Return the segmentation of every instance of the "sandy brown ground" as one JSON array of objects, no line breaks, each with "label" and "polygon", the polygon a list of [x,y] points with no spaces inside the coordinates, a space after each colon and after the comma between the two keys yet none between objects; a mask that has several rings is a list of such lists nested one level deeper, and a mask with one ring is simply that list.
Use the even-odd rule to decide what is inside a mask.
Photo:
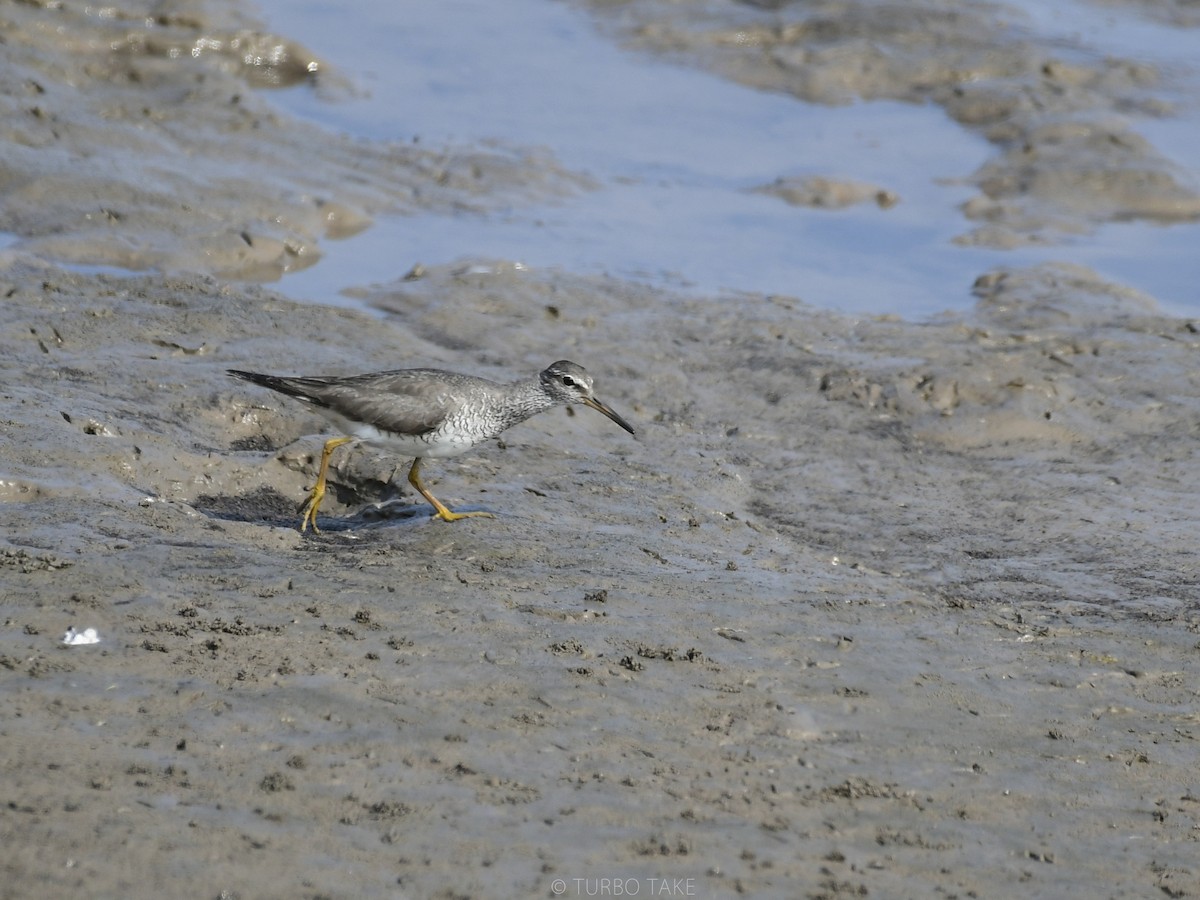
[{"label": "sandy brown ground", "polygon": [[[1200,323],[1160,316],[1151,301],[1072,266],[980,274],[974,313],[925,324],[840,316],[774,296],[699,297],[480,260],[361,292],[366,313],[303,304],[206,275],[86,275],[38,260],[38,242],[6,252],[0,279],[0,420],[0,784],[0,897],[493,897],[613,895],[781,897],[1186,897],[1200,895],[1197,759],[1200,621],[1196,536],[1200,523]],[[506,434],[501,445],[428,468],[439,497],[498,514],[448,525],[428,518],[388,459],[360,449],[339,457],[318,537],[294,529],[321,443],[321,421],[289,401],[224,376],[226,367],[329,373],[434,363],[501,378],[526,376],[560,356],[589,366],[600,394],[640,431],[636,441],[596,414],[545,414]],[[404,169],[439,202],[486,205],[514,190],[569,189],[573,177],[481,151],[465,182]],[[90,231],[65,213],[92,207],[76,188],[96,175],[68,167],[59,229],[103,258],[116,247],[161,246],[214,273],[237,255],[207,263],[194,229]],[[361,155],[393,155],[278,121],[275,129],[336,161],[321,198],[354,210],[353,196],[379,196],[400,166],[359,170]],[[253,182],[227,199],[249,221],[275,222],[272,184]],[[163,69],[164,84],[231,85],[243,75],[219,67]],[[2,5],[7,20],[76,14],[75,28],[109,28],[74,9]],[[101,645],[64,649],[58,642],[68,625],[99,629]],[[196,102],[192,127],[220,129],[225,105]],[[170,189],[129,206],[169,220]],[[93,87],[110,98],[145,89],[136,79]],[[7,118],[6,166],[23,123]],[[5,76],[23,44],[9,37]]]}]

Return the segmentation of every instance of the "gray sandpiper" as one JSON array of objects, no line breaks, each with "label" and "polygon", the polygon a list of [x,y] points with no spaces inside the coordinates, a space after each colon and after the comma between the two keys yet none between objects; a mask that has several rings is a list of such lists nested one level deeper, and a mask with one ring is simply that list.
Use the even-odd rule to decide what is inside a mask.
[{"label": "gray sandpiper", "polygon": [[453,512],[433,496],[419,479],[422,459],[455,457],[534,415],[560,405],[579,403],[602,413],[632,435],[635,431],[622,417],[594,396],[592,378],[581,365],[560,359],[535,377],[506,384],[440,369],[415,368],[343,377],[283,377],[230,369],[227,374],[273,390],[307,403],[333,423],[341,433],[324,444],[317,480],[303,509],[301,533],[311,522],[314,532],[319,532],[316,517],[325,489],[330,456],[337,447],[358,440],[414,459],[408,475],[409,482],[434,508],[437,516],[448,522],[471,516],[492,516],[486,511]]}]

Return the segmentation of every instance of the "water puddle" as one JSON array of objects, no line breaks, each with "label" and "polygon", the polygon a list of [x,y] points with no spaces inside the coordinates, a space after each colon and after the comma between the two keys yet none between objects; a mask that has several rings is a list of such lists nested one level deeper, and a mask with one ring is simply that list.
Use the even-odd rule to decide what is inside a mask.
[{"label": "water puddle", "polygon": [[[548,148],[566,167],[591,175],[599,188],[556,204],[514,208],[502,213],[385,217],[357,238],[327,245],[321,263],[284,280],[282,290],[296,297],[333,303],[345,288],[400,278],[414,263],[439,264],[465,257],[506,258],[537,266],[609,274],[709,292],[740,290],[789,295],[821,307],[917,317],[970,306],[973,279],[988,269],[1062,259],[1091,266],[1105,276],[1148,292],[1177,313],[1196,309],[1194,255],[1200,226],[1111,225],[1063,246],[1005,251],[960,247],[950,241],[971,228],[957,207],[975,192],[963,183],[994,151],[985,141],[950,121],[938,107],[878,102],[831,108],[742,87],[713,76],[629,52],[602,38],[586,14],[565,5],[535,0],[339,4],[266,0],[260,3],[271,27],[306,43],[354,82],[354,92],[295,89],[274,95],[287,111],[327,127],[374,139],[472,144],[490,141]],[[885,210],[871,203],[834,211],[795,207],[750,189],[784,178],[810,175],[862,180],[896,192],[902,202]],[[1027,5],[1030,25],[1115,51],[1124,39],[1126,22],[1092,15],[1083,34],[1069,34],[1082,20]],[[1184,119],[1153,123],[1168,155],[1200,137],[1195,108]],[[1155,44],[1168,29],[1141,23],[1133,31],[1139,56],[1183,54],[1181,41]]]}]

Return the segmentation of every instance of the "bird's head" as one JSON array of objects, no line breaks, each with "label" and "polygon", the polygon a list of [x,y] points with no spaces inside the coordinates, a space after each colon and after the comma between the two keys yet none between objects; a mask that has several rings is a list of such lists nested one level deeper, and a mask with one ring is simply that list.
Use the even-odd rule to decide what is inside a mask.
[{"label": "bird's head", "polygon": [[598,400],[593,393],[593,379],[582,366],[566,360],[559,360],[540,373],[540,380],[547,394],[559,403],[579,403],[599,411],[632,435],[635,431],[625,420],[609,407]]}]

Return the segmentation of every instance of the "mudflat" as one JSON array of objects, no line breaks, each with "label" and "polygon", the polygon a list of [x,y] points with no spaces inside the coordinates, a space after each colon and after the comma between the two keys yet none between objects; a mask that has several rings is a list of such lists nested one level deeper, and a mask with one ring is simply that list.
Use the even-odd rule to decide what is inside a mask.
[{"label": "mudflat", "polygon": [[[1153,300],[1068,263],[979,273],[973,312],[921,323],[833,314],[778,295],[696,296],[611,278],[537,271],[486,258],[426,268],[359,292],[359,310],[293,302],[244,280],[316,256],[328,228],[413,204],[488,205],[579,189],[586,179],[518,154],[368,146],[275,116],[254,89],[232,39],[281,46],[220,3],[146,29],[147,4],[101,18],[67,6],[9,5],[5,5],[4,227],[24,238],[1,256],[3,427],[0,431],[0,773],[4,786],[0,897],[340,897],[705,896],[1187,897],[1200,893],[1197,753],[1200,640],[1200,484],[1200,322],[1160,314]],[[431,364],[500,379],[527,377],[559,357],[587,366],[599,396],[638,429],[636,440],[589,410],[542,414],[465,457],[429,463],[424,478],[442,500],[497,515],[444,524],[404,483],[404,461],[361,448],[337,451],[319,536],[296,529],[324,439],[322,419],[292,401],[227,377],[226,368],[331,375]],[[70,627],[97,629],[99,644],[63,646]],[[86,270],[62,261],[157,269],[124,275]],[[200,191],[233,167],[246,176],[213,192]],[[93,75],[83,90],[66,83],[73,64]],[[1019,235],[1023,220],[996,215],[990,224]],[[143,169],[111,164],[141,153]]]}]

